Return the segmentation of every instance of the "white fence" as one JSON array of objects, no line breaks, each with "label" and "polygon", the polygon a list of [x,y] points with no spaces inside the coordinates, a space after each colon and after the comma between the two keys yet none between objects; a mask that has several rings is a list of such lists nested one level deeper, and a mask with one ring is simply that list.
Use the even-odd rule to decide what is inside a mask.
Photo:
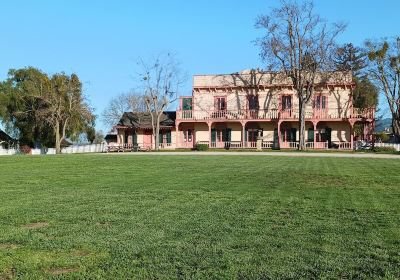
[{"label": "white fence", "polygon": [[[99,153],[106,152],[107,150],[107,144],[93,144],[89,145],[76,145],[64,148],[61,151],[62,154],[89,153]],[[31,149],[31,155],[52,155],[56,154],[56,152],[55,148],[47,148],[45,149]],[[0,156],[5,155],[14,155],[19,153],[19,149],[6,149],[0,148]]]},{"label": "white fence", "polygon": [[99,153],[106,152],[107,148],[107,145],[105,144],[92,144],[90,145],[84,145],[70,146],[62,149],[61,152],[62,154],[66,154],[85,153]]},{"label": "white fence", "polygon": [[17,150],[15,149],[4,149],[0,147],[0,156],[3,155],[13,155],[17,153]]},{"label": "white fence", "polygon": [[399,143],[395,144],[397,143],[375,143],[375,147],[391,147],[395,149],[397,150],[395,151],[400,151],[400,145]]}]

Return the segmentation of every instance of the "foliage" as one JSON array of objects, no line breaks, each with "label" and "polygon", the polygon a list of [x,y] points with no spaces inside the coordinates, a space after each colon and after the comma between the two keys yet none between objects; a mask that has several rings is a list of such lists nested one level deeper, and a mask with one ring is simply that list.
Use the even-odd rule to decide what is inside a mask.
[{"label": "foliage", "polygon": [[298,97],[299,109],[299,121],[300,125],[299,146],[299,150],[305,150],[305,108],[312,98],[314,91],[316,85],[337,76],[336,72],[331,72],[334,68],[334,61],[333,54],[337,48],[335,42],[336,37],[345,29],[345,25],[341,24],[336,24],[330,27],[326,23],[320,16],[314,13],[314,5],[312,1],[281,1],[281,6],[273,9],[270,14],[262,16],[257,19],[257,27],[261,28],[265,30],[265,35],[257,41],[261,49],[261,56],[264,61],[268,63],[268,70],[283,72],[286,79],[282,82],[290,81],[294,88]]},{"label": "foliage", "polygon": [[113,98],[111,100],[107,106],[102,113],[102,119],[103,123],[107,125],[110,128],[118,123],[122,116],[126,112],[146,112],[146,107],[144,101],[144,97],[138,94],[134,93],[129,93],[127,94],[123,94]]},{"label": "foliage", "polygon": [[[400,160],[333,158],[322,157],[228,156],[168,156],[62,155],[51,157],[5,157],[0,160],[0,206],[0,276],[10,271],[20,279],[299,279],[399,279],[400,201]],[[62,275],[54,275],[63,269],[67,271]]]},{"label": "foliage", "polygon": [[368,70],[371,77],[374,83],[383,93],[386,99],[388,107],[392,116],[392,126],[395,136],[400,139],[400,37],[390,41],[384,40],[375,42],[371,41],[366,41],[366,46],[368,49],[368,56],[370,63]]},{"label": "foliage", "polygon": [[397,154],[398,153],[396,149],[393,147],[374,147],[372,151],[378,153],[393,153]]},{"label": "foliage", "polygon": [[0,84],[0,94],[3,104],[1,111],[3,123],[5,124],[6,131],[13,137],[19,139],[20,143],[28,145],[32,147],[39,143],[45,145],[49,145],[54,142],[54,137],[51,132],[51,128],[40,120],[38,113],[45,107],[44,103],[36,97],[44,95],[49,91],[50,85],[50,81],[46,74],[35,68],[31,67],[17,70],[11,69],[8,74],[8,79]]},{"label": "foliage", "polygon": [[209,148],[210,147],[206,144],[202,144],[196,143],[196,150],[199,151],[207,151]]},{"label": "foliage", "polygon": [[19,151],[21,154],[25,154],[26,155],[31,154],[31,150],[32,150],[30,146],[26,145],[22,145],[21,147],[20,145]]},{"label": "foliage", "polygon": [[351,71],[354,77],[358,77],[363,76],[363,70],[368,66],[368,60],[366,52],[362,48],[354,46],[352,43],[348,43],[341,46],[336,49],[333,60],[335,65],[335,69],[339,71]]},{"label": "foliage", "polygon": [[8,79],[1,83],[0,91],[0,95],[7,98],[6,108],[2,110],[2,119],[5,124],[7,131],[13,131],[12,135],[17,136],[21,143],[34,147],[39,143],[44,146],[50,147],[55,145],[59,152],[61,142],[68,137],[72,139],[77,138],[79,134],[94,125],[95,118],[82,92],[82,85],[77,75],[73,74],[69,76],[63,73],[56,74],[51,77],[37,69],[30,67],[17,70],[10,70]]},{"label": "foliage", "polygon": [[141,69],[139,76],[141,81],[141,85],[144,95],[144,100],[146,107],[146,111],[151,115],[152,131],[154,141],[155,149],[159,150],[159,142],[160,118],[163,113],[173,102],[177,100],[181,92],[183,84],[186,79],[185,75],[181,73],[180,65],[174,55],[168,53],[165,55],[162,54],[150,62],[146,62],[141,58],[138,63]]},{"label": "foliage", "polygon": [[379,91],[377,87],[370,81],[366,75],[365,75],[360,78],[356,76],[353,78],[356,85],[355,89],[353,91],[353,103],[354,107],[363,109],[366,108],[371,108],[375,107],[376,108],[378,104],[378,99]]},{"label": "foliage", "polygon": [[91,140],[92,145],[93,144],[100,144],[104,142],[105,140],[105,136],[103,132],[101,131],[96,131],[95,136],[92,142]]},{"label": "foliage", "polygon": [[384,132],[380,132],[376,134],[376,137],[378,141],[380,140],[382,142],[387,142],[390,138],[388,134]]}]

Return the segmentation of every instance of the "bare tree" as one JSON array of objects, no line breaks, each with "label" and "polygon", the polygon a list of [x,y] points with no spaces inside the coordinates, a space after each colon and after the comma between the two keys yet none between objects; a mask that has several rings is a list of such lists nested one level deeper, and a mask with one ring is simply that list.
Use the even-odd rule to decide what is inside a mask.
[{"label": "bare tree", "polygon": [[335,75],[335,73],[329,71],[332,65],[334,51],[336,50],[335,39],[345,28],[345,24],[335,24],[329,27],[323,19],[318,15],[314,14],[314,5],[312,1],[306,1],[299,3],[298,1],[282,0],[279,8],[274,8],[269,15],[264,15],[259,17],[256,22],[256,26],[266,31],[265,37],[259,38],[257,42],[261,48],[261,56],[268,64],[269,70],[283,72],[286,78],[291,82],[293,87],[297,94],[299,106],[299,150],[305,150],[305,109],[313,94],[316,84],[321,83],[322,73],[326,75]]},{"label": "bare tree", "polygon": [[118,96],[113,98],[101,114],[103,123],[109,126],[110,128],[118,123],[124,112],[146,112],[146,107],[143,96],[132,92],[133,93],[122,94]]},{"label": "bare tree", "polygon": [[369,69],[370,76],[374,81],[375,83],[383,93],[385,97],[392,116],[392,124],[393,132],[397,139],[400,139],[400,37],[399,37],[392,41],[383,40],[379,42],[366,41],[366,45],[369,50],[368,57],[370,62]]},{"label": "bare tree", "polygon": [[164,112],[171,104],[177,100],[186,78],[182,73],[178,62],[172,54],[169,53],[165,55],[160,55],[152,61],[146,62],[142,59],[140,59],[139,64],[141,71],[140,76],[143,88],[144,95],[144,99],[147,111],[151,115],[152,133],[154,139],[155,149],[158,150],[159,144],[160,119]]}]

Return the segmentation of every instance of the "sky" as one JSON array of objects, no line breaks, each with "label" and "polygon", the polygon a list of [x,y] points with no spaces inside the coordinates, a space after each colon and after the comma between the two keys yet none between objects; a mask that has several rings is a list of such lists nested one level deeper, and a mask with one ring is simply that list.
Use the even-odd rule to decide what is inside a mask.
[{"label": "sky", "polygon": [[[148,59],[160,53],[173,52],[180,62],[182,69],[189,77],[180,95],[191,95],[191,77],[195,74],[207,74],[230,73],[252,68],[263,68],[264,64],[259,57],[259,50],[254,41],[263,34],[254,27],[256,17],[267,13],[278,4],[278,0],[254,0],[250,1],[204,0],[200,1],[180,0],[149,0],[145,1],[129,0],[1,0],[0,26],[2,39],[0,45],[0,80],[6,79],[9,68],[36,67],[50,74],[61,72],[77,74],[83,82],[85,94],[99,116],[112,97],[131,91],[138,86],[135,76],[138,71],[136,63],[140,57]],[[330,22],[342,21],[348,24],[346,31],[338,38],[339,43],[351,42],[356,45],[361,45],[366,38],[374,38],[391,37],[400,34],[398,18],[400,7],[400,0],[315,0],[316,12]],[[99,118],[95,127],[106,132],[107,128]]]}]

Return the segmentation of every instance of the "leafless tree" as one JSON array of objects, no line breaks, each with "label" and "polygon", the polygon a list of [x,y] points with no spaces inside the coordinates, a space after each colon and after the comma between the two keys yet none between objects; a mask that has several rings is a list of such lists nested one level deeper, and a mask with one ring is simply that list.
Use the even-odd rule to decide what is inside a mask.
[{"label": "leafless tree", "polygon": [[338,34],[344,31],[346,25],[339,23],[330,26],[318,15],[314,14],[314,5],[312,1],[299,1],[282,0],[280,8],[274,8],[270,14],[261,16],[257,19],[256,24],[257,27],[265,30],[265,36],[256,40],[261,49],[261,56],[264,61],[268,63],[268,70],[283,72],[287,79],[292,85],[297,94],[299,106],[299,150],[305,150],[305,109],[313,95],[315,87],[322,79],[322,72],[325,75],[335,75],[335,73],[330,72],[332,64],[334,51],[336,50],[335,40]]},{"label": "leafless tree", "polygon": [[164,55],[162,54],[150,62],[146,62],[141,58],[138,63],[141,69],[140,76],[144,94],[144,99],[147,111],[151,116],[152,128],[152,132],[154,140],[155,148],[157,150],[159,146],[160,119],[163,113],[170,105],[178,99],[183,85],[186,79],[186,75],[182,74],[179,63],[173,54],[168,53]]},{"label": "leafless tree", "polygon": [[110,128],[118,123],[124,112],[146,112],[146,107],[143,96],[132,92],[126,94],[122,94],[113,98],[108,105],[103,111],[101,116],[103,123],[107,125]]},{"label": "leafless tree", "polygon": [[366,45],[369,50],[368,56],[370,63],[368,70],[369,70],[370,76],[374,81],[375,85],[381,90],[385,97],[392,116],[392,124],[393,132],[398,140],[400,137],[400,36],[392,41],[383,40],[379,42],[367,41]]}]

